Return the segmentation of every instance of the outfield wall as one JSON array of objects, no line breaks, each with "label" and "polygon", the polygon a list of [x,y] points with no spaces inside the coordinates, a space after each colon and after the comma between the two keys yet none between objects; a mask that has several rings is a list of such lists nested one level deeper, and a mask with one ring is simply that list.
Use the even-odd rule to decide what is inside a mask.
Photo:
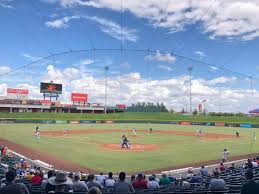
[{"label": "outfield wall", "polygon": [[25,123],[46,124],[91,124],[102,123],[106,124],[119,123],[132,123],[153,124],[164,124],[183,125],[187,125],[208,126],[215,126],[230,127],[251,128],[259,128],[259,124],[243,123],[235,123],[215,122],[200,122],[180,121],[152,121],[132,120],[44,120],[24,119],[11,119],[5,118],[7,119],[2,118],[1,120],[0,118],[0,123]]}]

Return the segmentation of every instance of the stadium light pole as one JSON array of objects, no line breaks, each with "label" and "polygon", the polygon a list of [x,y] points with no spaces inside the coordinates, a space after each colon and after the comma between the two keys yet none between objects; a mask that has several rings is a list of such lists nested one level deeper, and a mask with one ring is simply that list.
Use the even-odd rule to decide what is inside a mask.
[{"label": "stadium light pole", "polygon": [[104,111],[106,115],[107,112],[107,93],[108,79],[108,74],[109,66],[105,66],[104,70],[105,68],[105,96]]},{"label": "stadium light pole", "polygon": [[191,66],[189,66],[188,69],[190,77],[189,76],[190,81],[189,82],[190,86],[189,91],[189,99],[190,103],[189,101],[190,105],[190,113],[192,113],[192,73],[193,67]]}]

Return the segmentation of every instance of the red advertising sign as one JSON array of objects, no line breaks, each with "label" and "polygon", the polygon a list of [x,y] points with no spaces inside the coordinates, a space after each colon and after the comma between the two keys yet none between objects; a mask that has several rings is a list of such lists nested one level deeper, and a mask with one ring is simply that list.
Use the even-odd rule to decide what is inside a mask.
[{"label": "red advertising sign", "polygon": [[10,94],[23,94],[28,95],[29,93],[30,92],[26,89],[19,89],[11,88],[7,88],[7,93]]},{"label": "red advertising sign", "polygon": [[7,95],[8,99],[21,99],[26,100],[28,97],[29,91],[26,89],[19,89],[11,88],[7,88]]},{"label": "red advertising sign", "polygon": [[117,104],[116,106],[120,109],[125,109],[126,107],[126,105],[124,104]]},{"label": "red advertising sign", "polygon": [[185,121],[180,122],[181,125],[191,125],[191,122]]},{"label": "red advertising sign", "polygon": [[225,126],[225,123],[223,122],[217,122],[216,121],[215,126]]},{"label": "red advertising sign", "polygon": [[51,105],[51,101],[49,100],[41,100],[41,104],[44,105],[50,106]]},{"label": "red advertising sign", "polygon": [[88,98],[88,94],[78,93],[71,93],[71,101],[74,102],[87,102]]}]

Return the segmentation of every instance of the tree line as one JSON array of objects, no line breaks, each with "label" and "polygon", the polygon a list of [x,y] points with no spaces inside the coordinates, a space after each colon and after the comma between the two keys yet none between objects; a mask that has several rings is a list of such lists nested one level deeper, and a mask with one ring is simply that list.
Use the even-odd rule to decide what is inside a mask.
[{"label": "tree line", "polygon": [[145,102],[139,102],[135,104],[131,104],[133,105],[127,107],[126,111],[129,112],[168,112],[168,110],[164,104],[162,103]]}]

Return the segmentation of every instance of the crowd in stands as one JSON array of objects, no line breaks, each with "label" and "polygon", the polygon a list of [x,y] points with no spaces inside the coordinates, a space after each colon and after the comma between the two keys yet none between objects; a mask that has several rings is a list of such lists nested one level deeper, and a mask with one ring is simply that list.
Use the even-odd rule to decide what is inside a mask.
[{"label": "crowd in stands", "polygon": [[73,173],[68,173],[60,171],[50,170],[47,173],[39,167],[33,166],[29,166],[25,160],[6,155],[0,157],[0,180],[0,194],[30,194],[53,193],[62,194],[67,193],[88,194],[122,194],[127,193],[164,194],[168,193],[173,194],[183,194],[194,193],[198,194],[213,193],[228,193],[255,194],[259,194],[259,184],[257,183],[259,180],[259,158],[255,159],[248,159],[244,165],[239,166],[235,166],[235,164],[228,166],[222,163],[210,173],[204,165],[200,168],[199,172],[195,172],[191,169],[188,170],[188,174],[184,177],[180,177],[178,178],[164,174],[159,179],[155,174],[147,177],[142,173],[126,178],[126,173],[121,171],[115,179],[111,171],[106,177],[102,172],[98,175],[91,174],[87,175],[81,172]]}]

